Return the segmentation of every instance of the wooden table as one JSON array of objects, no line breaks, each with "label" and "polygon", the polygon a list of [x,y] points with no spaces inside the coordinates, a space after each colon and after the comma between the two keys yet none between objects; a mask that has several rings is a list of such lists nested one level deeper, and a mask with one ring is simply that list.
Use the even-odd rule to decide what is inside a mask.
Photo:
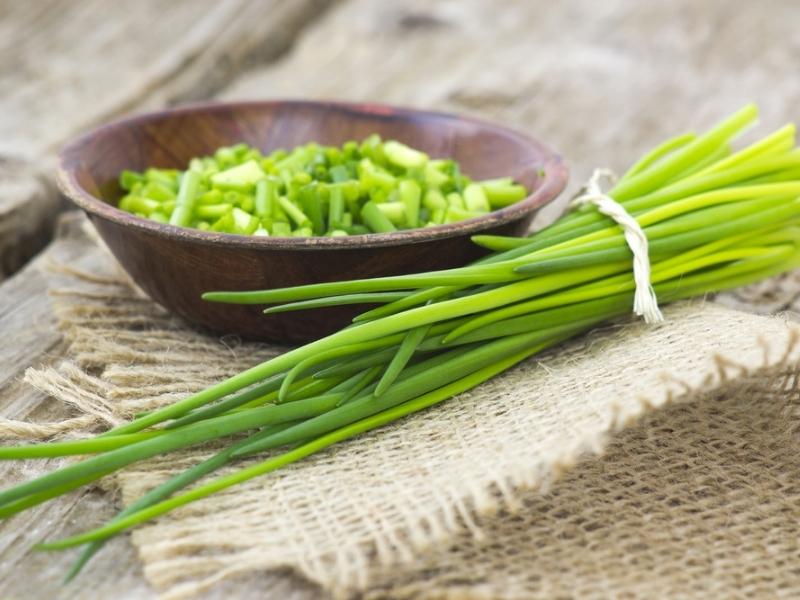
[{"label": "wooden table", "polygon": [[[541,136],[565,153],[573,169],[573,191],[597,165],[621,169],[649,146],[682,130],[705,127],[750,100],[760,103],[765,127],[800,118],[800,79],[796,77],[800,43],[800,5],[792,0],[643,3],[635,0],[543,2],[519,0],[406,1],[245,0],[108,3],[101,0],[21,2],[0,0],[0,280],[0,327],[5,342],[0,348],[0,416],[44,422],[67,417],[70,412],[20,381],[26,367],[58,361],[66,352],[49,307],[47,263],[56,260],[92,269],[98,255],[69,217],[56,241],[49,244],[62,203],[51,179],[56,147],[77,132],[124,113],[200,99],[300,97],[370,100],[477,114]],[[115,539],[89,567],[77,586],[62,587],[59,581],[73,555],[29,553],[32,543],[101,522],[115,513],[114,499],[96,488],[60,499],[0,525],[0,598],[103,597],[153,598],[128,539]],[[257,580],[235,582],[210,592],[210,597],[317,598],[320,591],[288,574],[270,574]],[[53,464],[0,465],[4,486],[50,468]],[[540,217],[550,219],[559,205]]]}]

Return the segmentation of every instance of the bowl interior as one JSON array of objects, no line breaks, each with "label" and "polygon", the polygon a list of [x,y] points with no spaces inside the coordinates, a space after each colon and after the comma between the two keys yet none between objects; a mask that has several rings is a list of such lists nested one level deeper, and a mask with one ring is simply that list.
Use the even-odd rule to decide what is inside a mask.
[{"label": "bowl interior", "polygon": [[142,170],[148,167],[185,168],[190,158],[212,154],[218,147],[243,141],[265,152],[313,141],[323,144],[339,145],[350,139],[360,140],[375,132],[385,139],[396,139],[420,149],[435,158],[453,158],[459,162],[464,173],[477,179],[509,175],[533,191],[542,184],[542,174],[551,151],[531,139],[504,128],[457,116],[374,105],[286,101],[191,106],[132,118],[105,126],[80,139],[62,153],[62,168],[73,176],[82,190],[112,205],[116,204],[122,193],[117,181],[122,169]]}]

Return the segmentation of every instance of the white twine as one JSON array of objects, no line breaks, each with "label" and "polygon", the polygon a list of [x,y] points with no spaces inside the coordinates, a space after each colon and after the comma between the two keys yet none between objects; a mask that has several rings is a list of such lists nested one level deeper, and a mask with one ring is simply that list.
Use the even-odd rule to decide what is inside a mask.
[{"label": "white twine", "polygon": [[594,204],[600,212],[610,217],[622,227],[625,239],[633,255],[633,273],[635,285],[635,289],[633,309],[636,315],[643,317],[648,324],[660,323],[665,319],[659,307],[655,292],[650,281],[651,271],[648,248],[648,240],[639,223],[626,211],[624,207],[602,191],[600,184],[601,179],[605,178],[611,181],[616,179],[612,171],[608,169],[595,169],[580,195],[572,200],[572,206],[578,206],[589,203]]}]

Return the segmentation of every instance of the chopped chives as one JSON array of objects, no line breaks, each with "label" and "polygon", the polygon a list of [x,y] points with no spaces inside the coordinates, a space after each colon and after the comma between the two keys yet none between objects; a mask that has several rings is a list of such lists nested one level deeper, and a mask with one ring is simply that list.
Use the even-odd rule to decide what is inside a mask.
[{"label": "chopped chives", "polygon": [[195,199],[201,178],[199,174],[194,171],[186,171],[182,176],[175,209],[170,217],[169,224],[180,226],[188,226],[191,222]]},{"label": "chopped chives", "polygon": [[362,209],[362,217],[366,226],[374,233],[387,233],[396,231],[397,229],[391,221],[374,202],[370,201],[365,204]]},{"label": "chopped chives", "polygon": [[[243,143],[218,149],[212,156],[192,158],[185,170],[149,168],[140,173],[125,169],[119,174],[119,185],[125,193],[118,208],[153,221],[229,234],[285,237],[358,235],[440,225],[485,214],[527,194],[525,189],[508,177],[474,181],[462,174],[459,165],[450,159],[430,159],[426,153],[394,140],[384,141],[372,134],[361,143],[347,142],[340,147],[324,146],[311,142],[289,151],[279,149],[265,156],[258,149]],[[773,151],[786,141],[784,132],[766,150]],[[384,219],[371,208],[363,209],[371,201],[382,214]],[[244,216],[242,212],[256,218],[258,222]]]}]

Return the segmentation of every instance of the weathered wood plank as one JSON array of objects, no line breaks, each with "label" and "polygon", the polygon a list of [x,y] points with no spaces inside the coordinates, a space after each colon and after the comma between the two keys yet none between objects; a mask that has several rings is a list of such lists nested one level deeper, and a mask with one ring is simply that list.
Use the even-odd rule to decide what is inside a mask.
[{"label": "weathered wood plank", "polygon": [[205,98],[234,77],[244,64],[272,59],[284,51],[307,22],[324,9],[325,0],[271,0],[264,2],[202,0],[173,2],[144,0],[123,6],[98,0],[71,2],[48,0],[41,2],[4,2],[0,7],[0,92],[4,109],[0,115],[0,155],[37,157],[75,133],[112,116],[142,106],[162,105],[178,100]]},{"label": "weathered wood plank", "polygon": [[275,96],[370,100],[471,113],[510,125],[549,141],[567,157],[572,169],[572,191],[587,178],[594,167],[605,166],[621,171],[652,144],[689,128],[707,126],[749,101],[760,103],[765,126],[776,126],[798,118],[800,79],[787,75],[795,71],[799,40],[795,25],[800,19],[800,4],[786,1],[763,5],[745,0],[696,2],[688,0],[654,4],[624,0],[609,2],[566,1],[551,5],[515,0],[467,0],[453,4],[411,0],[402,4],[371,0],[352,0],[333,10],[310,29],[284,60],[240,77],[222,96],[229,99]]},{"label": "weathered wood plank", "polygon": [[[142,574],[142,568],[126,538],[113,539],[98,557],[86,567],[82,579],[63,586],[62,581],[77,553],[38,553],[30,551],[30,547],[37,542],[74,531],[76,525],[111,518],[116,511],[106,494],[98,490],[88,490],[75,495],[68,500],[36,508],[14,519],[0,529],[0,597],[18,599],[68,599],[121,597],[126,598],[150,598],[154,596]],[[34,474],[26,469],[26,477]]]},{"label": "weathered wood plank", "polygon": [[324,10],[331,0],[270,0],[262,2],[205,0],[170,2],[144,0],[123,5],[100,0],[23,2],[0,0],[0,92],[3,109],[0,113],[0,278],[14,271],[50,239],[54,217],[61,205],[52,185],[39,175],[49,174],[57,147],[74,134],[124,112],[163,106],[173,102],[207,98],[234,77],[244,66],[273,60],[287,49],[299,31]]}]

